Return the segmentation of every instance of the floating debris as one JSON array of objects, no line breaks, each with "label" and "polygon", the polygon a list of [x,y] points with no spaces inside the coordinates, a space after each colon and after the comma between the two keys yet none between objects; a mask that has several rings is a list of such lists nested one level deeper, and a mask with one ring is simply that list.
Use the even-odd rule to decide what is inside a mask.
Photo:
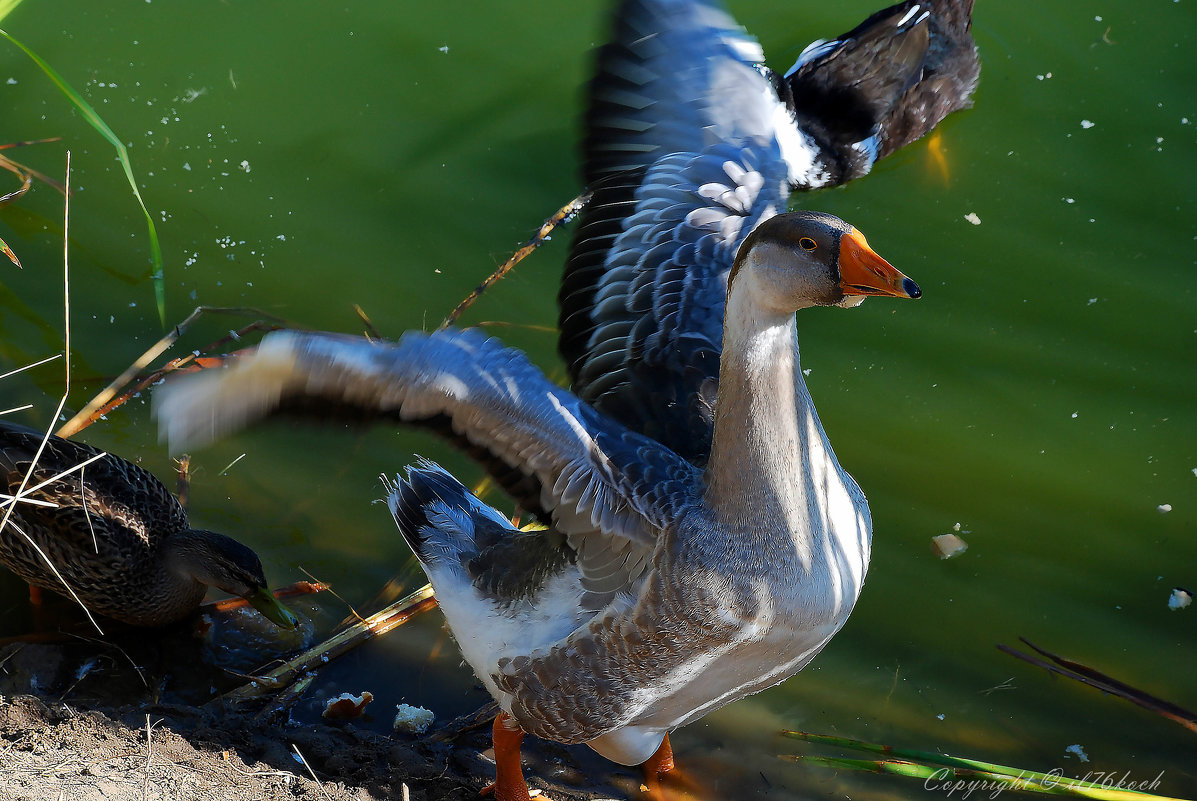
[{"label": "floating debris", "polygon": [[345,693],[330,699],[326,704],[322,715],[325,720],[347,720],[359,717],[363,714],[365,708],[373,699],[373,694],[368,691],[364,691],[359,695]]},{"label": "floating debris", "polygon": [[1075,755],[1083,762],[1090,762],[1089,758],[1080,744],[1075,744],[1068,746],[1065,750],[1066,753]]},{"label": "floating debris", "polygon": [[1192,593],[1186,589],[1181,587],[1174,587],[1168,601],[1168,608],[1173,611],[1188,607],[1192,603],[1193,597]]},{"label": "floating debris", "polygon": [[1157,511],[1161,514],[1166,514],[1172,511],[1172,507],[1171,504],[1164,503],[1157,506]]},{"label": "floating debris", "polygon": [[978,215],[974,212],[971,212],[963,216],[967,221],[974,225],[980,225],[981,221]]},{"label": "floating debris", "polygon": [[961,537],[954,533],[947,533],[931,537],[932,551],[941,559],[949,559],[964,553],[968,549],[968,544]]},{"label": "floating debris", "polygon": [[1089,129],[1095,126],[1097,124],[1087,119],[1083,119],[1080,124],[1083,129]]},{"label": "floating debris", "polygon": [[398,704],[395,718],[392,727],[394,731],[416,734],[424,734],[435,719],[435,714],[426,708],[413,706],[406,704]]}]

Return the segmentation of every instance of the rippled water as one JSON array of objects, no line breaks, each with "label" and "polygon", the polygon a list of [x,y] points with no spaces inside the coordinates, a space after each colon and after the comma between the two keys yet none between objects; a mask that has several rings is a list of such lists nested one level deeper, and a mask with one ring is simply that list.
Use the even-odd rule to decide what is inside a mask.
[{"label": "rippled water", "polygon": [[[1125,702],[1047,675],[996,650],[1022,636],[1191,708],[1197,705],[1197,609],[1168,610],[1172,586],[1197,584],[1197,461],[1194,230],[1197,16],[1192,2],[1047,2],[979,5],[975,32],[985,64],[975,106],[851,186],[798,199],[856,223],[879,252],[923,285],[922,301],[805,312],[799,323],[810,387],[838,454],[870,497],[875,523],[874,564],[856,614],[813,666],[781,687],[734,705],[677,734],[674,746],[730,797],[927,797],[921,783],[790,765],[774,754],[804,750],[774,733],[788,726],[1044,769],[1165,774],[1158,792],[1197,795],[1191,731]],[[250,306],[309,327],[358,332],[357,303],[385,335],[434,324],[576,190],[575,123],[590,47],[604,39],[604,5],[590,1],[573,10],[530,3],[392,4],[108,4],[28,1],[2,23],[78,86],[126,143],[164,245],[169,321],[180,321],[195,305]],[[422,583],[383,506],[378,475],[425,453],[468,480],[479,471],[431,437],[384,428],[364,432],[268,426],[194,455],[193,517],[252,543],[279,584],[314,573],[361,606],[396,572]],[[149,281],[145,227],[112,153],[21,53],[0,45],[0,141],[62,136],[63,142],[4,152],[55,177],[72,150],[71,267],[73,381],[69,405],[76,408],[162,334]],[[0,235],[24,260],[23,272],[0,262],[0,372],[62,350],[62,198],[45,185],[0,212]],[[444,715],[467,711],[483,698],[432,619],[357,652],[329,671],[317,692],[371,689],[382,703],[425,702]],[[554,295],[568,234],[525,262],[468,313],[556,375]],[[786,67],[807,41],[852,27],[876,6],[857,0],[836,4],[735,2],[737,17],[761,38],[773,66]],[[171,468],[141,398],[88,431],[83,438],[167,475]],[[61,362],[0,382],[0,408],[33,402],[23,421],[44,424],[64,387]],[[9,634],[29,625],[20,583],[0,575],[0,624]],[[208,319],[185,336],[184,348],[200,347],[256,317]],[[958,527],[970,550],[949,562],[931,555],[930,538]]]}]

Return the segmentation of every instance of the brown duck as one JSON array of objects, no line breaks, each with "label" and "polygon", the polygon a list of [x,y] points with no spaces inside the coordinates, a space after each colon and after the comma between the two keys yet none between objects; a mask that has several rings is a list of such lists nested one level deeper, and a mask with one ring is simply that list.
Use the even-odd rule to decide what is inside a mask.
[{"label": "brown duck", "polygon": [[88,610],[135,626],[158,626],[176,622],[195,611],[210,585],[244,598],[274,623],[291,629],[298,621],[268,590],[259,557],[249,548],[226,535],[189,527],[187,513],[162,482],[141,467],[87,445],[51,436],[42,448],[42,432],[0,420],[0,522],[0,562],[32,586],[78,599]]}]

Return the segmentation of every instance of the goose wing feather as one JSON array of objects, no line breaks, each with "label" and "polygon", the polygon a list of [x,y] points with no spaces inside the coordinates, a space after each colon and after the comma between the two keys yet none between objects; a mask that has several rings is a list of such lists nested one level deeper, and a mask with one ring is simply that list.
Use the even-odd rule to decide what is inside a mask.
[{"label": "goose wing feather", "polygon": [[194,447],[278,413],[297,413],[307,417],[387,418],[412,425],[428,424],[453,434],[468,451],[484,454],[483,465],[497,464],[531,479],[539,491],[538,506],[570,540],[585,578],[593,575],[595,597],[607,598],[644,570],[660,534],[687,505],[694,503],[702,479],[697,469],[656,442],[603,417],[571,393],[553,384],[521,354],[475,331],[447,330],[431,334],[410,332],[393,344],[331,334],[286,331],[269,334],[257,349],[233,359],[226,369],[206,371],[170,381],[155,392],[154,405],[162,433],[174,450]]},{"label": "goose wing feather", "polygon": [[614,29],[608,43],[598,50],[585,124],[583,177],[590,185],[607,175],[650,166],[663,155],[675,152],[699,153],[711,143],[772,136],[774,109],[778,104],[770,83],[759,68],[764,58],[760,45],[718,3],[704,0],[625,0],[616,11]]},{"label": "goose wing feather", "polygon": [[641,174],[626,174],[598,189],[580,225],[561,290],[561,351],[568,363],[575,391],[600,412],[655,439],[696,465],[704,463],[710,447],[713,406],[717,385],[728,274],[740,243],[760,221],[784,210],[787,195],[786,166],[775,143],[754,142],[743,145],[715,144],[698,153],[670,153]]}]

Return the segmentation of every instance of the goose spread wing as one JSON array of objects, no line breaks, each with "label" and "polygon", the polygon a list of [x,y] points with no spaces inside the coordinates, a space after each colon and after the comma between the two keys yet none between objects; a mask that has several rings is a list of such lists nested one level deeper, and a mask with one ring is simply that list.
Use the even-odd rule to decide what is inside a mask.
[{"label": "goose spread wing", "polygon": [[580,223],[560,293],[560,348],[578,395],[604,414],[655,439],[693,463],[704,463],[710,447],[713,408],[717,385],[728,274],[740,243],[760,221],[784,210],[787,195],[786,168],[776,144],[755,140],[738,145],[720,142],[699,152],[666,154],[644,172],[621,174],[597,189]]},{"label": "goose spread wing", "polygon": [[233,359],[226,369],[207,371],[169,381],[154,394],[155,413],[172,449],[192,447],[279,413],[318,418],[383,419],[434,428],[479,459],[525,508],[551,518],[577,552],[580,567],[599,593],[613,591],[608,585],[641,571],[656,543],[657,535],[692,501],[702,479],[696,468],[655,442],[601,416],[569,392],[554,385],[521,354],[475,331],[448,330],[430,334],[410,332],[393,344],[331,334],[285,331],[269,334],[257,349]]},{"label": "goose spread wing", "polygon": [[[668,0],[625,0],[617,10],[612,38],[598,52],[586,118],[583,173],[594,196],[581,216],[560,290],[559,349],[568,366],[574,390],[604,414],[657,439],[687,459],[701,464],[709,450],[711,409],[717,383],[727,273],[739,244],[759,220],[785,209],[791,165],[783,157],[777,134],[779,116],[789,119],[764,68],[761,48],[718,3]],[[802,138],[790,121],[795,143]]]},{"label": "goose spread wing", "polygon": [[595,72],[589,87],[583,148],[585,182],[592,187],[606,175],[647,167],[666,154],[678,152],[698,153],[713,143],[737,141],[749,137],[772,138],[778,104],[775,93],[760,67],[764,56],[759,44],[715,1],[625,0],[614,14],[614,29],[608,42],[597,51]]},{"label": "goose spread wing", "polygon": [[784,78],[800,125],[813,134],[838,173],[837,182],[845,182],[869,172],[873,163],[930,132],[947,114],[970,105],[981,67],[970,32],[973,0],[909,0],[876,12],[852,30],[829,41],[817,41],[808,46]]},{"label": "goose spread wing", "polygon": [[786,208],[790,190],[834,185],[867,173],[877,159],[923,135],[951,111],[968,105],[980,70],[970,33],[972,0],[909,0],[874,14],[851,31],[831,41],[811,44],[784,78],[763,66],[761,48],[717,3],[670,0],[625,0],[617,10],[612,40],[599,50],[586,117],[583,172],[594,197],[581,214],[559,294],[559,348],[578,396],[625,425],[656,438],[692,462],[702,464],[710,447],[710,409],[717,385],[726,276],[739,243],[761,221]]}]

